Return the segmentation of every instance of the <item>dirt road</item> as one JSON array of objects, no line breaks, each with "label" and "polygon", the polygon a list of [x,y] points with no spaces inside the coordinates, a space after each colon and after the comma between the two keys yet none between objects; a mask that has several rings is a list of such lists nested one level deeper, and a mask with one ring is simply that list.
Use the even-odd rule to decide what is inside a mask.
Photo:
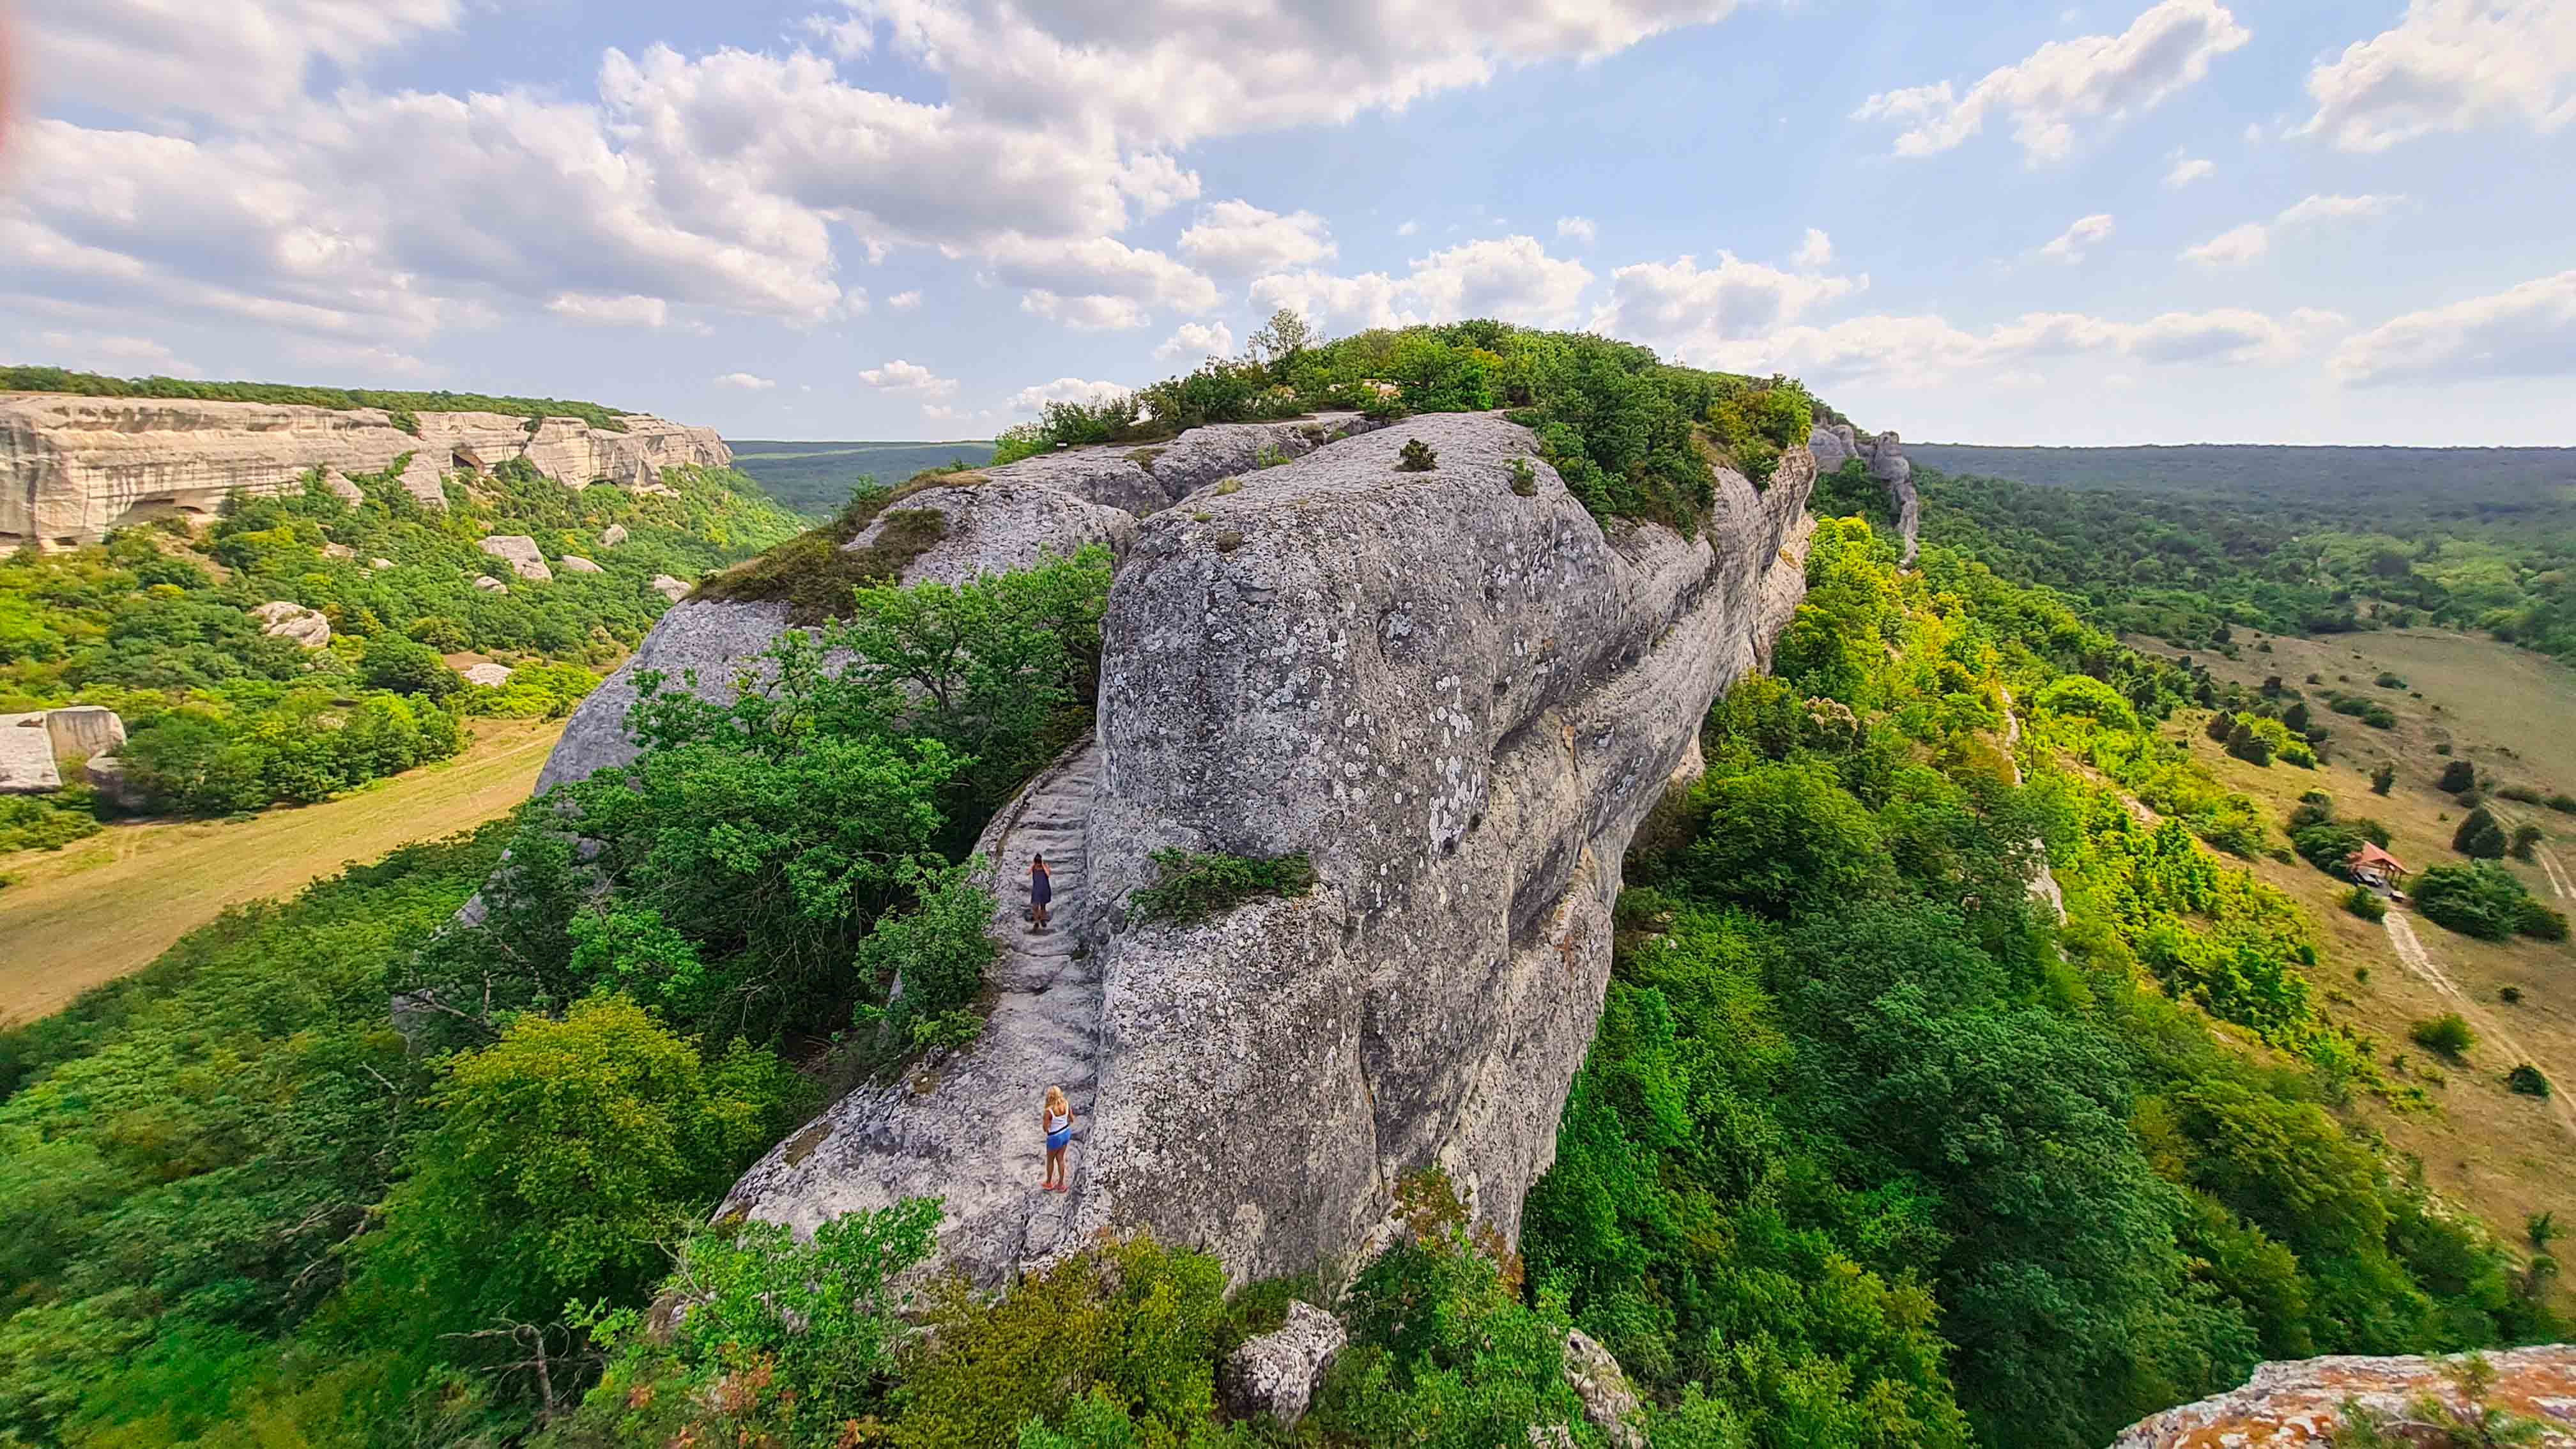
[{"label": "dirt road", "polygon": [[2435,961],[2425,949],[2404,911],[2391,909],[2383,923],[2395,952],[2409,969],[2447,998],[2486,1043],[2501,1048],[2509,1063],[2529,1063],[2540,1069],[2559,1090],[2546,1100],[2552,1112],[2572,1138],[2576,1138],[2576,1105],[2565,1088],[2567,1078],[2532,1054],[2499,1025],[2496,1019],[2477,1005]]}]

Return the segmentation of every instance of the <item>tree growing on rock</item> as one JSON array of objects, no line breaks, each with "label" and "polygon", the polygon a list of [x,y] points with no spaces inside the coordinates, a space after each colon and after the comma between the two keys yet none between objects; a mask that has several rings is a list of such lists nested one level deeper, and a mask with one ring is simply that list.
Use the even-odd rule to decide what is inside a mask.
[{"label": "tree growing on rock", "polygon": [[1436,452],[1418,437],[1407,441],[1400,450],[1398,466],[1398,471],[1417,472],[1432,472],[1436,466]]}]

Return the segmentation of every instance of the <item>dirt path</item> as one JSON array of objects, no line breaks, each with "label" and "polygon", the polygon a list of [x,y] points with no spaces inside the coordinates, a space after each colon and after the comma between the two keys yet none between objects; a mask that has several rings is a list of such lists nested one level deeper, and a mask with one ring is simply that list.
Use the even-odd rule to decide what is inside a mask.
[{"label": "dirt path", "polygon": [[[2492,1016],[2480,1008],[2428,954],[2403,911],[2391,909],[2383,922],[2394,950],[2407,967],[2443,995],[2467,1019],[2482,1038],[2505,1049],[2514,1062],[2540,1065],[2539,1059],[2501,1028]],[[2549,1107],[2571,1136],[2576,1138],[2576,1105],[2565,1091],[2557,1091],[2547,1099]],[[2554,1085],[2564,1079],[2559,1074],[2543,1068]]]},{"label": "dirt path", "polygon": [[143,967],[183,935],[236,903],[286,895],[353,862],[372,860],[401,845],[462,831],[505,812],[527,797],[562,722],[482,722],[463,755],[319,805],[270,811],[245,822],[197,821],[121,824],[55,852],[26,852],[0,861],[0,872],[17,880],[0,891],[0,1023],[57,1010],[87,988]]}]

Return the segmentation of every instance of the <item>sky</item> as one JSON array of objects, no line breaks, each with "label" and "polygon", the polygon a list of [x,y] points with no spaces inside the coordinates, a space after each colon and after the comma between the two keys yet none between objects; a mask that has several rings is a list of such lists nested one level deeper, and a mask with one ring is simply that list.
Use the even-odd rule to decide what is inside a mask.
[{"label": "sky", "polygon": [[2058,444],[2185,442],[2576,445],[2576,4],[2565,0],[2090,0],[2073,6],[1913,0],[831,0],[218,0],[0,0],[14,34],[16,112],[0,150],[0,359],[110,372],[579,397],[758,438],[966,438],[1233,352],[1276,306],[1295,307],[1324,332],[1474,316],[1608,333],[1693,365],[1796,376],[1864,427],[1922,440]]}]

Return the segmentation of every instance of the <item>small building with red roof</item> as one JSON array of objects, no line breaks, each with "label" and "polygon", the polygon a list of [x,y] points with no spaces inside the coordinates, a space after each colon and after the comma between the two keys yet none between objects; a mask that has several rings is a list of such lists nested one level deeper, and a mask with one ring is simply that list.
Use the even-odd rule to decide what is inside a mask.
[{"label": "small building with red roof", "polygon": [[2365,841],[2345,861],[2347,872],[2358,882],[2385,890],[2396,890],[2398,881],[2410,871],[2398,859],[2376,844]]}]

